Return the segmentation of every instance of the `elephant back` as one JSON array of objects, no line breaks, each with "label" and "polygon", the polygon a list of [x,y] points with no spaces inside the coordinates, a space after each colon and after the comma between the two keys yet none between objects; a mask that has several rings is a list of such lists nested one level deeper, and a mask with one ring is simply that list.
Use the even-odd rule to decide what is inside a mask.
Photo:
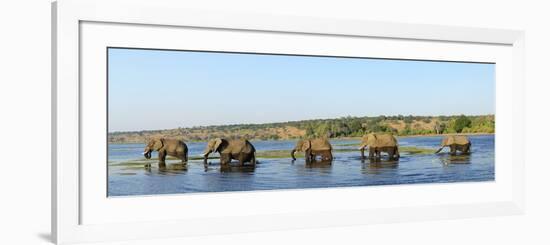
[{"label": "elephant back", "polygon": [[470,141],[468,137],[463,135],[450,135],[452,136],[447,136],[443,141],[442,145],[465,145],[470,143]]},{"label": "elephant back", "polygon": [[311,149],[316,150],[332,150],[332,147],[328,139],[324,138],[317,138],[311,140]]},{"label": "elephant back", "polygon": [[254,147],[248,140],[240,139],[233,139],[235,140],[230,140],[229,139],[227,148],[222,152],[227,153],[231,153],[236,154],[242,152],[247,153],[251,153],[255,152],[255,148]]},{"label": "elephant back", "polygon": [[376,146],[379,147],[390,147],[397,146],[397,142],[396,138],[392,135],[388,134],[378,134],[377,137]]},{"label": "elephant back", "polygon": [[168,151],[171,152],[180,151],[178,150],[183,150],[187,149],[187,145],[181,140],[177,139],[169,139],[169,138],[163,140],[164,144],[163,148]]},{"label": "elephant back", "polygon": [[364,135],[362,139],[362,143],[369,146],[370,147],[390,147],[397,146],[397,141],[395,137],[393,135],[389,134],[382,134],[372,133],[370,134]]}]

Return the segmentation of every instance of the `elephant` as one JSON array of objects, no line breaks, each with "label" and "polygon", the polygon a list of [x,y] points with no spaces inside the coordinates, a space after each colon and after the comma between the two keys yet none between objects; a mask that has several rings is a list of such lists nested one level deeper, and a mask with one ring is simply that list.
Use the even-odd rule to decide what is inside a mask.
[{"label": "elephant", "polygon": [[[159,167],[166,167],[165,160],[167,155],[175,157],[181,160],[184,165],[188,162],[188,148],[186,144],[181,140],[173,139],[157,138],[150,139],[144,150],[143,154],[145,158],[150,159],[152,151],[158,151]],[[146,167],[150,167],[150,164],[147,164]]]},{"label": "elephant", "polygon": [[294,148],[291,152],[291,156],[293,160],[296,160],[294,153],[298,151],[303,151],[305,155],[305,159],[306,163],[310,163],[311,161],[315,161],[316,156],[321,156],[322,161],[333,161],[332,151],[332,147],[329,141],[325,138],[316,138],[314,139],[307,139],[299,140]]},{"label": "elephant", "polygon": [[462,135],[451,135],[444,137],[441,143],[441,147],[435,152],[435,154],[439,153],[443,148],[448,146],[450,149],[450,154],[455,155],[457,151],[457,150],[463,153],[469,153],[471,145],[470,139],[466,136]]},{"label": "elephant", "polygon": [[377,159],[381,157],[381,152],[387,152],[390,160],[398,160],[400,157],[398,147],[397,139],[393,135],[389,134],[384,134],[370,133],[362,136],[361,146],[358,148],[361,152],[361,156],[364,160],[365,157],[364,152],[365,148],[369,147],[369,159]]},{"label": "elephant", "polygon": [[226,165],[230,163],[232,159],[238,160],[243,167],[245,162],[249,162],[253,165],[257,164],[256,163],[255,148],[248,140],[244,139],[236,139],[230,140],[219,138],[209,140],[203,154],[205,166],[207,164],[208,156],[211,153],[218,152],[220,155],[220,165]]}]

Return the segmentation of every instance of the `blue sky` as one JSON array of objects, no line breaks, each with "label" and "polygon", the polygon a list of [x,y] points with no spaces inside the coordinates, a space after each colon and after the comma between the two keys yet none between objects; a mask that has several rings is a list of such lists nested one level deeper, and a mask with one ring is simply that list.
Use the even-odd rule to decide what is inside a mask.
[{"label": "blue sky", "polygon": [[109,48],[109,131],[127,131],[228,124],[278,122],[322,118],[335,118],[345,116],[412,115],[468,115],[495,114],[495,91],[494,64],[392,60],[301,56],[244,54],[205,52],[171,51]]}]

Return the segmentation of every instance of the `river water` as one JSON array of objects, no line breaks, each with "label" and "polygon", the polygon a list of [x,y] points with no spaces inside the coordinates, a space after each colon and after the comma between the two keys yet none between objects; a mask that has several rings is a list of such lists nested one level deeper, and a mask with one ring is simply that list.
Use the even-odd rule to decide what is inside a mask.
[{"label": "river water", "polygon": [[[202,160],[191,160],[185,168],[179,166],[178,161],[167,161],[167,169],[158,169],[155,161],[151,170],[140,166],[127,166],[122,163],[143,159],[144,144],[109,144],[108,189],[108,196],[148,195],[163,194],[263,190],[361,186],[427,183],[441,183],[475,181],[494,181],[494,135],[470,136],[472,143],[471,154],[452,156],[448,154],[448,148],[437,154],[412,154],[402,151],[400,160],[392,162],[386,161],[377,162],[363,161],[358,150],[347,152],[334,151],[332,164],[324,163],[306,164],[302,157],[293,162],[291,158],[259,158],[256,166],[239,166],[234,162],[230,168],[221,168],[218,159],[212,159],[209,166],[205,168]],[[401,147],[411,146],[436,150],[441,142],[441,136],[431,137],[409,137],[397,138]],[[295,141],[251,141],[257,151],[272,150],[289,150],[293,148]],[[330,140],[335,149],[357,149],[360,140]],[[198,157],[205,147],[206,142],[187,143],[189,150],[189,157]]]}]

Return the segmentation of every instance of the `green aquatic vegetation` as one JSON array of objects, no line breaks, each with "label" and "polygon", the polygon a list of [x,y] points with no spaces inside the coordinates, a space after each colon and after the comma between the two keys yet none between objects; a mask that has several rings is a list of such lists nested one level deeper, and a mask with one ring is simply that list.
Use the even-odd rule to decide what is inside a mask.
[{"label": "green aquatic vegetation", "polygon": [[[257,151],[256,153],[256,157],[259,158],[290,158],[290,150],[270,150],[268,151]],[[300,152],[301,153],[296,153],[296,157],[297,156],[303,157],[304,154]]]},{"label": "green aquatic vegetation", "polygon": [[[259,158],[290,158],[290,151],[292,150],[270,150],[266,151],[257,151],[256,153],[256,157]],[[347,152],[356,151],[355,149],[333,149],[333,152]],[[303,157],[305,153],[301,152],[296,152],[295,155],[297,157]]]},{"label": "green aquatic vegetation", "polygon": [[354,146],[359,147],[360,145],[360,143],[347,143],[343,144],[333,144],[333,146],[347,147]]},{"label": "green aquatic vegetation", "polygon": [[[202,160],[205,158],[202,156],[190,156],[189,155],[188,160]],[[213,156],[213,154],[211,154],[211,156],[210,154],[208,158],[209,160],[212,159],[219,159],[219,156]]]},{"label": "green aquatic vegetation", "polygon": [[121,172],[116,174],[120,175],[136,175],[136,173],[132,172]]},{"label": "green aquatic vegetation", "polygon": [[131,166],[138,165],[142,166],[145,164],[149,163],[153,163],[156,161],[150,160],[145,161],[137,160],[131,160],[129,161],[119,162],[109,163],[109,166],[120,166],[122,167],[127,166]]},{"label": "green aquatic vegetation", "polygon": [[417,154],[432,154],[436,151],[433,149],[416,147],[412,146],[402,146],[404,147],[399,147],[399,151],[402,153]]}]

